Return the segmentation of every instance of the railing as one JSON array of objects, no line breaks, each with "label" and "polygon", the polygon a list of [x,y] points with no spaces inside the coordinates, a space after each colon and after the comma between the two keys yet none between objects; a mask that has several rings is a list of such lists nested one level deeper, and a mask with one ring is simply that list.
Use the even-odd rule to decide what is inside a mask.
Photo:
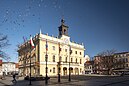
[{"label": "railing", "polygon": [[[80,64],[77,62],[70,62],[70,65],[73,65],[78,66]],[[69,62],[61,62],[62,65],[69,65]]]}]

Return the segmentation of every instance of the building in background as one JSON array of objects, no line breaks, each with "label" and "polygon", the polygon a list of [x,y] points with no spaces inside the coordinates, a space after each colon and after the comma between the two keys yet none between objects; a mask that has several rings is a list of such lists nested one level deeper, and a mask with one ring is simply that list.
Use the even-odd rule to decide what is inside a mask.
[{"label": "building in background", "polygon": [[18,72],[18,68],[17,70],[15,62],[2,62],[2,71],[4,75],[10,75],[10,74]]},{"label": "building in background", "polygon": [[123,52],[119,53],[116,53],[112,55],[106,56],[95,56],[94,59],[94,72],[98,74],[113,74],[119,72],[129,72],[129,52]]},{"label": "building in background", "polygon": [[84,63],[85,61],[84,66],[84,74],[92,74],[93,72],[93,65],[94,61],[91,61],[89,55],[85,55],[85,59]]},{"label": "building in background", "polygon": [[122,52],[120,53],[116,53],[115,52],[114,57],[118,59],[116,60],[120,62],[119,63],[115,65],[114,70],[113,70],[115,73],[120,72],[129,72],[129,52]]},{"label": "building in background", "polygon": [[46,63],[45,56],[47,52],[48,59],[47,62],[48,69],[47,67],[47,72],[49,76],[54,76],[58,74],[58,68],[60,68],[61,73],[59,74],[64,75],[68,75],[69,73],[69,61],[70,63],[70,73],[74,75],[78,75],[83,73],[84,71],[84,45],[82,44],[78,44],[74,42],[71,42],[70,38],[68,34],[68,25],[67,27],[64,23],[64,21],[62,18],[61,22],[61,26],[59,28],[59,35],[58,37],[48,36],[48,34],[42,34],[40,30],[40,33],[33,37],[33,40],[35,47],[34,49],[30,49],[30,42],[28,41],[19,46],[18,52],[19,56],[19,70],[22,75],[29,74],[30,72],[30,56],[31,58],[31,74],[34,75],[41,75],[45,76],[46,72],[45,73]]},{"label": "building in background", "polygon": [[84,65],[85,74],[92,74],[93,73],[93,69],[94,61],[86,61]]},{"label": "building in background", "polygon": [[18,73],[19,75],[19,64],[17,63],[15,63],[15,73]]}]

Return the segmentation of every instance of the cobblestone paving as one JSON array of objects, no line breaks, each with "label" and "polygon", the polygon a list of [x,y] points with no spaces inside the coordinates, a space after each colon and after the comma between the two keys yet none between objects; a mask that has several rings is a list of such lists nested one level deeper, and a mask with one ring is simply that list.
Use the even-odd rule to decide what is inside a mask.
[{"label": "cobblestone paving", "polygon": [[[45,81],[32,81],[32,85],[31,86],[125,86],[129,86],[129,76],[121,76],[123,77],[117,76],[88,76],[84,75],[82,76],[72,76],[71,78],[71,82],[68,81],[68,77],[67,76],[65,77],[61,77],[61,82],[59,83],[56,81],[59,80],[55,77],[51,78],[48,82],[48,85],[45,85]],[[30,86],[28,81],[23,80],[23,77],[20,77],[17,82],[18,83],[12,83],[12,77],[6,77],[6,80],[0,80],[0,86]]]}]

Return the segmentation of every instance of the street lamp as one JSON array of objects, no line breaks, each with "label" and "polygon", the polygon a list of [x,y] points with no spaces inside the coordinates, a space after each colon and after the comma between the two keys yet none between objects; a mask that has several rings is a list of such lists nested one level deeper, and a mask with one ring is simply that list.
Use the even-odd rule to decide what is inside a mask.
[{"label": "street lamp", "polygon": [[48,84],[48,79],[47,72],[48,68],[47,67],[47,61],[48,57],[47,52],[45,56],[46,60],[46,73],[45,84]]},{"label": "street lamp", "polygon": [[60,68],[61,70],[60,65],[60,60],[61,62],[60,54],[61,50],[60,46],[60,42],[58,45],[59,45],[59,56],[58,69],[58,82],[60,82]]},{"label": "street lamp", "polygon": [[71,46],[69,44],[69,77],[68,81],[70,82],[71,81],[71,77],[70,64],[70,56],[72,53]]},{"label": "street lamp", "polygon": [[48,71],[47,64],[48,57],[47,53],[48,49],[47,38],[46,40],[46,56],[45,54],[46,62],[46,73],[45,84],[47,85],[48,84],[48,80],[47,71]]},{"label": "street lamp", "polygon": [[71,77],[70,68],[70,55],[69,58],[69,77],[68,81],[71,81]]},{"label": "street lamp", "polygon": [[59,64],[58,71],[58,82],[60,82],[60,62],[57,64]]}]

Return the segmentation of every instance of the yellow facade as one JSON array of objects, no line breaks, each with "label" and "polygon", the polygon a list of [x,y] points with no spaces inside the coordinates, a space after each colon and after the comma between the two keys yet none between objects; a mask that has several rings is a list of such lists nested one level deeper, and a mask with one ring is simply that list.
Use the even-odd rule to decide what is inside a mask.
[{"label": "yellow facade", "polygon": [[[78,44],[70,41],[70,37],[66,35],[61,34],[61,36],[57,38],[43,34],[40,31],[40,33],[33,37],[34,45],[35,43],[35,47],[34,49],[30,49],[30,45],[29,41],[26,42],[20,46],[18,51],[19,55],[19,69],[21,74],[25,75],[30,73],[30,52],[31,54],[31,71],[32,75],[41,75],[45,76],[46,72],[46,61],[45,57],[46,53],[47,52],[48,57],[47,61],[47,65],[48,69],[47,72],[48,76],[53,76],[58,75],[59,66],[60,68],[60,74],[63,75],[68,75],[69,73],[69,66],[71,71],[70,71],[72,75],[75,75],[82,74],[84,70],[84,49],[85,51],[83,44]],[[46,41],[47,39],[48,51],[47,51],[46,51]],[[59,43],[61,50],[59,54]],[[72,52],[70,55],[70,48],[71,47]],[[70,61],[70,66],[69,64]]]}]

